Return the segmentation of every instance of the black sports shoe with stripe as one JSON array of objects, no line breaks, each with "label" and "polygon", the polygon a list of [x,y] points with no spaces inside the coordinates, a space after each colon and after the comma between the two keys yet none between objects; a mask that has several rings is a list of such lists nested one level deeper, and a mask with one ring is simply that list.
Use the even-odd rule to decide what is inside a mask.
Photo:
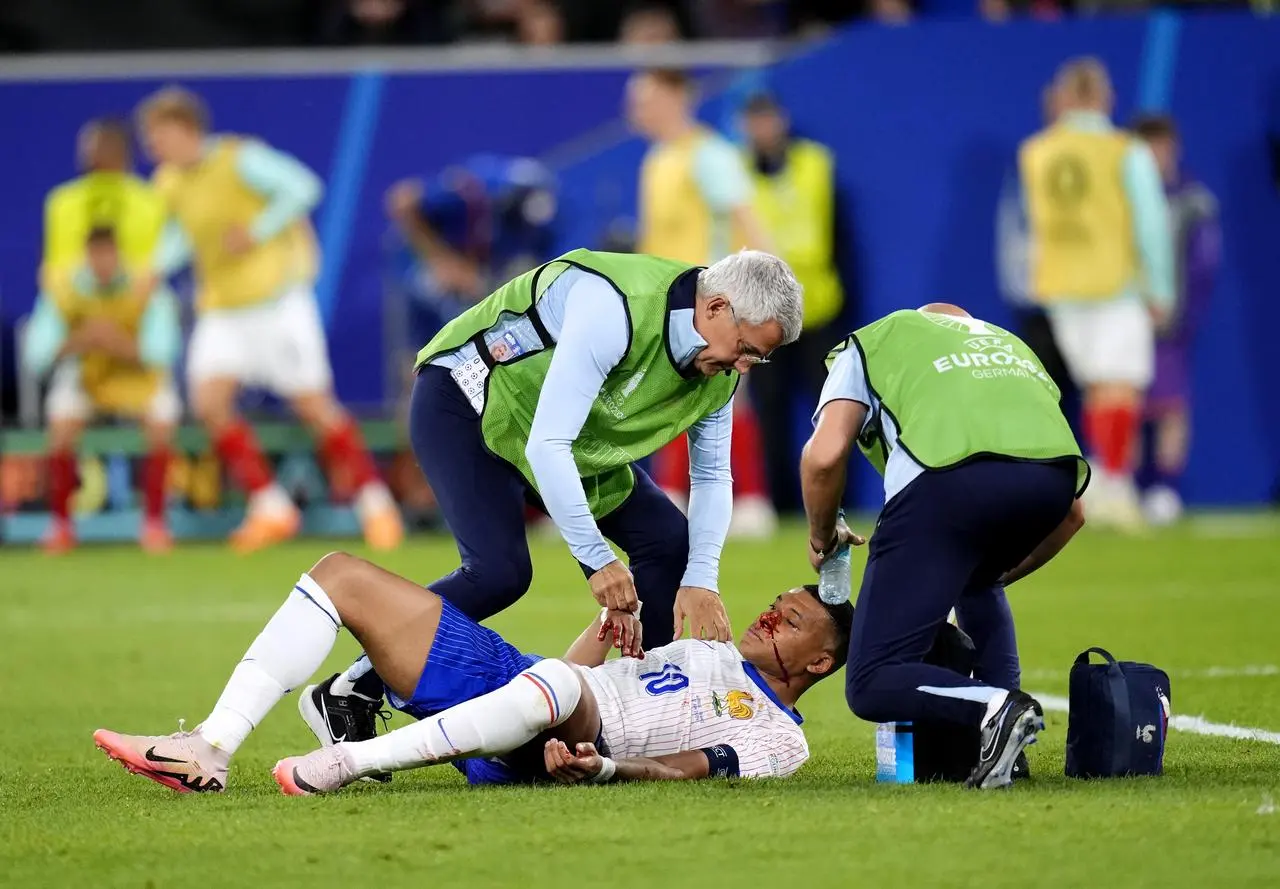
[{"label": "black sports shoe with stripe", "polygon": [[1027,745],[1035,742],[1037,733],[1045,728],[1042,706],[1024,691],[1010,691],[1003,706],[982,725],[980,756],[966,783],[970,787],[989,789],[1008,787],[1012,782],[1015,763]]},{"label": "black sports shoe with stripe", "polygon": [[[323,746],[328,747],[344,741],[353,742],[369,740],[377,736],[377,718],[381,717],[385,722],[391,715],[381,709],[382,700],[372,700],[360,694],[339,695],[332,693],[332,684],[340,674],[335,674],[322,682],[304,688],[299,700],[299,712],[304,721]],[[392,780],[391,773],[382,773],[362,780],[386,783]]]}]

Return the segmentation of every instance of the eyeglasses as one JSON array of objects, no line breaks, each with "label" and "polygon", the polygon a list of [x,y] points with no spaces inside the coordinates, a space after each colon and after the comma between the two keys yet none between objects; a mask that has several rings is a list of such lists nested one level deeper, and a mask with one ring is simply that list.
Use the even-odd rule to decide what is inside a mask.
[{"label": "eyeglasses", "polygon": [[769,358],[760,354],[756,348],[742,339],[741,334],[741,324],[731,303],[729,303],[729,310],[739,333],[738,343],[737,341],[738,360],[745,361],[752,366],[762,365],[772,363]]}]

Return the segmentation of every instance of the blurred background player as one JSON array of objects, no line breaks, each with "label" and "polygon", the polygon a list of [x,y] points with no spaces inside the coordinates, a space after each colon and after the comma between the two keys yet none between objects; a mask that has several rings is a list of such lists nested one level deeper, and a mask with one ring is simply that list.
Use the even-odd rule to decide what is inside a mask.
[{"label": "blurred background player", "polygon": [[1084,435],[1099,467],[1090,492],[1090,519],[1132,530],[1144,524],[1132,474],[1142,403],[1154,371],[1153,327],[1168,316],[1174,291],[1168,210],[1157,164],[1147,146],[1114,128],[1110,119],[1114,96],[1106,69],[1095,59],[1072,60],[1061,68],[1054,83],[1059,119],[1023,144],[1018,155],[1031,232],[1031,291],[1048,312],[1054,335],[1071,374],[1083,391]]},{"label": "blurred background player", "polygon": [[153,179],[171,215],[155,259],[156,273],[165,278],[192,261],[197,283],[197,319],[186,364],[192,409],[209,432],[219,459],[249,496],[248,515],[232,536],[233,547],[246,552],[290,538],[299,530],[300,512],[275,480],[251,427],[237,414],[236,399],[241,386],[263,387],[288,400],[294,413],[316,436],[335,497],[353,496],[367,543],[377,549],[395,548],[404,535],[399,513],[364,443],[359,427],[334,398],[325,335],[312,290],[318,267],[318,250],[308,216],[323,191],[319,179],[297,160],[254,139],[210,135],[208,114],[201,98],[181,88],[170,87],[153,94],[139,108],[138,117],[148,150],[158,164]]},{"label": "blurred background player", "polygon": [[[1035,352],[1043,367],[1062,393],[1061,403],[1069,421],[1074,423],[1077,416],[1079,395],[1057,344],[1045,309],[1036,300],[1030,289],[1031,244],[1026,202],[1017,163],[1013,161],[1005,176],[997,203],[995,239],[997,280],[1001,295],[1015,320],[1015,333]],[[1042,92],[1042,114],[1044,127],[1051,126],[1058,118],[1057,100],[1054,86],[1051,82]]]},{"label": "blurred background player", "polygon": [[842,337],[837,322],[844,306],[844,296],[835,256],[835,196],[834,162],[830,151],[820,143],[793,136],[786,112],[770,94],[760,93],[750,98],[744,107],[743,124],[748,141],[746,158],[753,186],[752,207],[779,255],[790,265],[804,289],[804,326],[799,340],[749,379],[753,407],[767,421],[761,424],[769,490],[774,506],[780,513],[800,508],[792,443],[795,408],[800,407],[810,416],[825,380],[824,359],[827,352]]},{"label": "blurred background player", "polygon": [[69,505],[78,483],[75,451],[86,423],[96,416],[107,415],[141,422],[148,448],[143,470],[144,514],[139,541],[147,551],[166,551],[172,544],[165,520],[165,483],[174,428],[181,416],[181,405],[170,372],[180,350],[181,330],[176,300],[163,286],[152,293],[137,293],[122,260],[112,229],[96,228],[89,232],[81,263],[74,270],[48,270],[44,275],[45,282],[27,330],[23,354],[29,373],[42,376],[54,370],[47,397],[49,502],[54,519],[43,543],[47,551],[62,552],[75,547],[76,538]]},{"label": "blurred background player", "polygon": [[148,261],[153,253],[164,223],[165,212],[163,202],[151,185],[133,173],[130,132],[123,120],[97,119],[84,124],[77,137],[77,158],[84,175],[55,187],[46,198],[44,244],[42,271],[62,273],[82,266],[90,232],[97,228],[110,229],[124,265],[135,268]]},{"label": "blurred background player", "polygon": [[[633,128],[653,143],[646,155],[640,173],[638,252],[707,266],[741,246],[768,251],[773,249],[751,206],[751,185],[740,155],[730,143],[696,120],[693,85],[683,71],[656,69],[634,75],[627,85],[627,113]],[[776,527],[776,517],[766,486],[759,425],[745,398],[735,396],[731,460],[734,476],[734,505],[730,536],[770,536]],[[690,462],[687,437],[678,438],[655,455],[657,484],[683,509],[687,506]]]},{"label": "blurred background player", "polygon": [[507,281],[553,256],[558,193],[554,176],[544,164],[531,158],[478,154],[450,166],[427,179],[409,178],[396,183],[387,192],[387,212],[406,245],[402,274],[409,279],[410,311],[409,337],[415,352],[448,321]]},{"label": "blurred background player", "polygon": [[1169,201],[1176,279],[1175,300],[1164,323],[1156,331],[1154,380],[1147,394],[1145,417],[1152,434],[1150,454],[1141,474],[1145,483],[1144,514],[1152,524],[1168,524],[1182,516],[1182,501],[1179,486],[1189,452],[1190,434],[1192,346],[1207,311],[1221,259],[1221,235],[1216,197],[1201,183],[1185,174],[1180,165],[1180,143],[1175,121],[1164,115],[1140,116],[1132,129],[1150,148],[1159,167]]}]

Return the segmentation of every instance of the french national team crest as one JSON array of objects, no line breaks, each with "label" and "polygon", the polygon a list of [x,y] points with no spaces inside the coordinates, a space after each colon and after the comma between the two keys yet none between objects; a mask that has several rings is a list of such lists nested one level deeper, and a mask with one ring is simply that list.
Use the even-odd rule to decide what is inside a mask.
[{"label": "french national team crest", "polygon": [[718,693],[712,692],[711,699],[712,707],[717,717],[728,715],[731,719],[744,720],[751,719],[754,714],[755,699],[751,693],[740,690],[731,690],[722,697]]}]

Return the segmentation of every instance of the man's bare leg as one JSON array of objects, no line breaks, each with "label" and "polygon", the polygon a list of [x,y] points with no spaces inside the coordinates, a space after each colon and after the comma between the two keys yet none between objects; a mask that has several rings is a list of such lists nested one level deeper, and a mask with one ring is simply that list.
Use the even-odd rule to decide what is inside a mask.
[{"label": "man's bare leg", "polygon": [[[318,669],[332,649],[339,629],[349,622],[394,684],[392,688],[412,688],[429,652],[440,613],[440,598],[420,587],[345,554],[330,554],[301,576],[283,604],[260,633],[237,666],[209,716],[193,731],[167,736],[131,736],[103,730],[94,734],[98,746],[132,770],[178,790],[223,790],[229,761],[246,737],[287,692],[303,685]],[[331,583],[333,595],[324,586]]]},{"label": "man's bare leg", "polygon": [[[331,651],[339,629],[346,625],[359,640],[389,689],[406,700],[412,697],[435,640],[443,605],[437,595],[363,560],[338,552],[322,558],[299,582],[241,659],[209,716],[195,731],[165,736],[131,736],[100,729],[94,736],[97,745],[128,768],[179,791],[219,791],[225,788],[228,762],[247,736],[288,691],[302,686],[317,670]],[[300,785],[296,792],[333,789],[361,776],[469,756],[508,752],[565,722],[599,724],[591,699],[591,713],[576,714],[585,690],[577,673],[562,661],[542,661],[500,689],[450,709],[426,721],[363,744],[344,744],[327,751],[343,750],[345,768],[336,786]]]}]

